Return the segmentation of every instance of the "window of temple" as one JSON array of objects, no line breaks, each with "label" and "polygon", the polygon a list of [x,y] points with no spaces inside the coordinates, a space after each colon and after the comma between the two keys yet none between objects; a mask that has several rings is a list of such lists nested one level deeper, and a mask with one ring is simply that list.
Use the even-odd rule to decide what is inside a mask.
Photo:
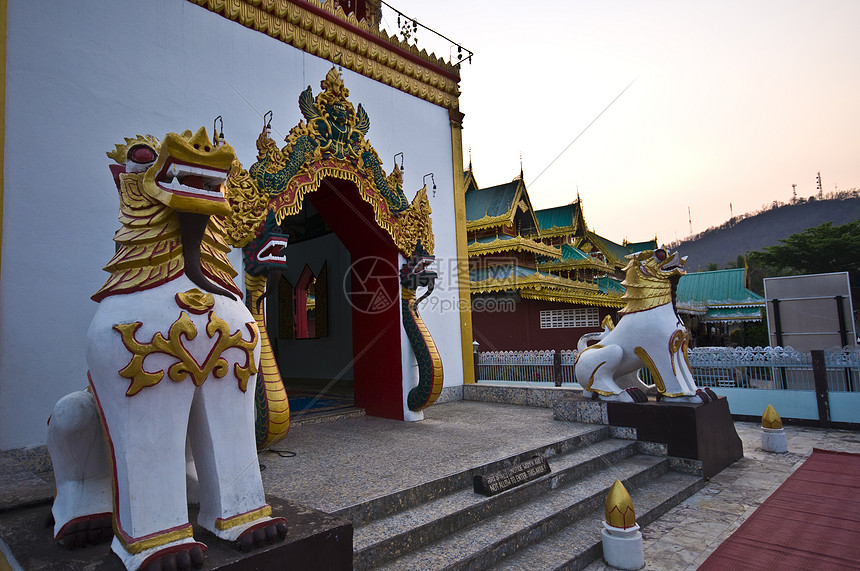
[{"label": "window of temple", "polygon": [[598,327],[600,323],[598,308],[572,308],[570,309],[548,310],[540,310],[540,329],[568,328],[589,327]]},{"label": "window of temple", "polygon": [[294,308],[295,339],[313,339],[327,336],[327,269],[325,263],[316,277],[309,266],[305,266],[297,282],[293,293],[294,303]]}]

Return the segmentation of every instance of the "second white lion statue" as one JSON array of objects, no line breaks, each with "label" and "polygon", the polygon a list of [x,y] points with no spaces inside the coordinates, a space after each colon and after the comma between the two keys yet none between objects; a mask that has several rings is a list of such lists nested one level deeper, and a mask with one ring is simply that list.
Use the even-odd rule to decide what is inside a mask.
[{"label": "second white lion statue", "polygon": [[[688,362],[689,334],[675,310],[674,293],[677,282],[685,273],[686,258],[681,258],[677,252],[670,255],[665,249],[643,251],[626,256],[629,261],[625,269],[624,281],[626,306],[619,312],[622,317],[613,329],[611,322],[604,324],[604,332],[584,335],[579,342],[575,370],[576,381],[583,387],[585,396],[597,396],[600,400],[630,402],[640,402],[647,400],[646,393],[658,392],[666,400],[697,403],[708,402],[717,396],[710,391],[698,389]],[[655,382],[653,386],[645,385],[638,377],[638,371],[646,366]],[[589,346],[588,341],[598,341]]]}]

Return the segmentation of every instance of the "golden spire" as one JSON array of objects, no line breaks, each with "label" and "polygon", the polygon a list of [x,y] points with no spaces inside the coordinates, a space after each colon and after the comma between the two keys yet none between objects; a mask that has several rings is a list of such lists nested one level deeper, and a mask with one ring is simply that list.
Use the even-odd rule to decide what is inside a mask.
[{"label": "golden spire", "polygon": [[632,500],[626,489],[620,481],[616,480],[612,486],[607,496],[605,507],[605,515],[606,523],[613,527],[627,529],[636,525],[635,512]]},{"label": "golden spire", "polygon": [[779,429],[783,428],[782,420],[772,405],[768,405],[765,410],[762,417],[762,427],[770,429]]}]

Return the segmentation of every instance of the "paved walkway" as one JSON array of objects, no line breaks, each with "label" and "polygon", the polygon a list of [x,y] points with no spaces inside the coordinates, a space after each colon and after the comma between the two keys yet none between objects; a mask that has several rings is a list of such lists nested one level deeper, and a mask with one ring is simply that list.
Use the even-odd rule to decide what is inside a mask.
[{"label": "paved walkway", "polygon": [[[789,453],[779,454],[764,452],[761,448],[760,428],[756,423],[736,422],[735,427],[744,444],[744,457],[711,479],[702,490],[642,530],[645,550],[646,571],[669,571],[694,570],[754,512],[756,508],[778,488],[807,458],[814,448],[860,453],[860,432],[785,426]],[[600,571],[615,569],[601,562],[596,562],[586,568],[587,571]]]},{"label": "paved walkway", "polygon": [[[295,427],[277,449],[295,452],[295,456],[264,453],[260,456],[267,493],[330,512],[360,501],[382,495],[423,478],[437,477],[504,456],[508,456],[567,435],[578,434],[595,426],[553,421],[551,409],[464,401],[455,401],[427,408],[425,422],[405,423],[370,417],[360,417],[336,422]],[[860,453],[860,432],[794,427],[786,427],[789,452],[781,455],[762,452],[758,425],[738,422],[735,426],[744,443],[745,457],[710,480],[704,489],[643,530],[647,570],[694,569],[747,518],[811,453],[812,447]],[[51,501],[53,489],[49,462],[0,451],[0,511],[26,503]],[[599,562],[588,567],[589,571],[609,569]]]}]

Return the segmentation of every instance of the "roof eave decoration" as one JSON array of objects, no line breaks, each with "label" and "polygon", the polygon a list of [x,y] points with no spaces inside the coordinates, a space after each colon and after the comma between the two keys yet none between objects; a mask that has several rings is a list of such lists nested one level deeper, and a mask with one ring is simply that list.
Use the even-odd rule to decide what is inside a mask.
[{"label": "roof eave decoration", "polygon": [[467,231],[476,231],[509,225],[513,224],[514,211],[512,210],[504,214],[497,216],[485,216],[480,219],[472,221],[467,221]]},{"label": "roof eave decoration", "polygon": [[266,34],[275,39],[375,80],[450,110],[458,110],[458,103],[460,74],[457,67],[379,29],[366,20],[358,21],[353,14],[347,15],[333,2],[320,3],[315,0],[297,2],[286,0],[188,0],[193,3],[247,27]]},{"label": "roof eave decoration", "polygon": [[522,209],[524,213],[528,212],[532,220],[535,229],[539,232],[540,227],[533,207],[524,182],[521,177],[518,185],[517,194],[515,200],[516,204],[524,206]]},{"label": "roof eave decoration", "polygon": [[586,239],[596,246],[599,251],[604,255],[608,263],[613,266],[626,266],[627,261],[618,257],[607,247],[602,238],[601,238],[589,230],[584,233],[584,239]]},{"label": "roof eave decoration", "polygon": [[606,294],[600,292],[596,284],[574,281],[550,275],[536,273],[529,276],[512,276],[502,279],[489,279],[478,282],[470,282],[470,289],[472,294],[480,294],[493,293],[504,291],[518,291],[522,298],[557,302],[576,303],[606,307],[620,308],[626,305],[620,295]]},{"label": "roof eave decoration", "polygon": [[519,292],[522,298],[563,303],[575,303],[601,307],[620,308],[626,304],[621,300],[609,295],[600,293],[592,294],[582,294],[565,292],[549,291],[535,291],[528,290]]},{"label": "roof eave decoration", "polygon": [[541,238],[551,238],[563,236],[570,236],[576,234],[576,228],[573,226],[566,226],[562,227],[554,226],[548,229],[540,229],[539,234]]},{"label": "roof eave decoration", "polygon": [[410,204],[402,189],[402,175],[396,164],[390,176],[383,171],[378,154],[364,135],[370,130],[370,119],[360,103],[357,112],[348,100],[349,92],[336,68],[332,67],[321,84],[322,90],[314,100],[310,86],[300,95],[299,106],[307,122],[302,121],[288,133],[285,146],[279,150],[265,126],[257,140],[258,159],[246,172],[236,162],[227,180],[227,194],[233,213],[225,220],[231,245],[242,247],[250,242],[270,211],[274,213],[278,225],[288,216],[300,213],[306,195],[317,190],[326,177],[348,180],[355,184],[361,199],[372,206],[376,224],[388,233],[401,253],[410,257],[418,242],[432,255],[435,247],[430,206],[425,187],[418,191]]},{"label": "roof eave decoration", "polygon": [[500,238],[487,243],[474,242],[468,245],[468,253],[469,257],[477,257],[483,255],[490,255],[508,251],[528,252],[552,257],[557,259],[561,257],[561,253],[557,248],[519,236],[505,240]]}]

